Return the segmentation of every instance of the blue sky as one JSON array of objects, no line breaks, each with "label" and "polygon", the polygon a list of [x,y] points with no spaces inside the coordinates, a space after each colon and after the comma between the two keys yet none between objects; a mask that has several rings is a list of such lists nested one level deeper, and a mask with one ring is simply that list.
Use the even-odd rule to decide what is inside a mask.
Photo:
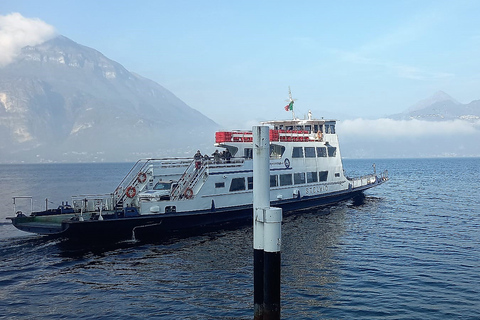
[{"label": "blue sky", "polygon": [[174,93],[189,105],[226,127],[245,127],[258,121],[290,117],[284,110],[289,86],[296,101],[296,113],[300,118],[311,109],[316,117],[333,115],[342,118],[376,118],[404,111],[420,100],[442,90],[460,102],[467,103],[480,98],[480,1],[427,1],[160,1],[46,1],[2,0],[0,16],[16,12],[27,18],[37,18],[54,27],[57,32],[81,44],[94,48],[132,71],[157,82]]}]

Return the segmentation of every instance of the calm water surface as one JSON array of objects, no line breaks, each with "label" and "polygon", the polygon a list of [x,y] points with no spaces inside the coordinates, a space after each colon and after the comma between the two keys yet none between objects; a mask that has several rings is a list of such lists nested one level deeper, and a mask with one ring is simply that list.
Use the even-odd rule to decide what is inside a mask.
[{"label": "calm water surface", "polygon": [[[282,249],[282,319],[480,319],[480,159],[403,159],[399,160],[375,160],[378,170],[388,169],[391,179],[388,183],[367,192],[366,202],[358,207],[346,202],[333,207],[317,209],[284,218]],[[36,209],[43,208],[47,197],[54,207],[72,195],[113,191],[132,164],[63,164],[59,165],[0,165],[0,319],[122,319],[251,319],[253,314],[253,265],[252,232],[250,227],[159,243],[122,242],[114,245],[81,247],[24,233],[13,228],[5,217],[12,215],[12,197],[18,195],[34,195]],[[369,173],[372,169],[370,160],[343,160],[347,175],[353,176]]]}]

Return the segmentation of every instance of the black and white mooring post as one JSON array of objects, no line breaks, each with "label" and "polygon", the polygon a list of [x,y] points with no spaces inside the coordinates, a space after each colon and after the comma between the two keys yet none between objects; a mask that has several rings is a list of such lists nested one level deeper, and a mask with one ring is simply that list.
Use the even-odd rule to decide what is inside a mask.
[{"label": "black and white mooring post", "polygon": [[253,179],[254,183],[253,190],[253,236],[254,258],[254,319],[259,320],[280,319],[280,281],[281,257],[280,253],[281,245],[281,232],[282,212],[281,208],[270,208],[270,155],[269,132],[268,126],[253,126]]}]

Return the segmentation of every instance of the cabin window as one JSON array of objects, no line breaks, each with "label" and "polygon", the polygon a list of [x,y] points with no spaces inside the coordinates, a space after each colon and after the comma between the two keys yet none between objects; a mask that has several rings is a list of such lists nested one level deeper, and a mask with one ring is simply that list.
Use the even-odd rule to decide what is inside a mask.
[{"label": "cabin window", "polygon": [[270,158],[276,159],[280,159],[285,151],[285,147],[283,146],[278,145],[274,144],[271,144],[270,147]]},{"label": "cabin window", "polygon": [[297,131],[301,131],[305,129],[304,128],[302,125],[297,125],[296,128]]},{"label": "cabin window", "polygon": [[280,177],[280,186],[283,186],[292,185],[292,175],[290,174],[281,174]]},{"label": "cabin window", "polygon": [[292,154],[292,158],[303,158],[303,147],[294,147],[293,150]]},{"label": "cabin window", "polygon": [[253,157],[253,149],[251,148],[245,148],[244,151],[244,158],[248,159],[252,159]]},{"label": "cabin window", "polygon": [[248,177],[247,180],[248,190],[252,190],[253,188],[253,177]]},{"label": "cabin window", "polygon": [[215,184],[215,188],[223,188],[225,187],[225,183],[223,182],[218,182],[216,183]]},{"label": "cabin window", "polygon": [[278,176],[276,175],[270,175],[270,187],[277,187],[278,185]]},{"label": "cabin window", "polygon": [[317,152],[317,157],[327,157],[327,155],[326,148],[324,147],[318,147],[316,148]]},{"label": "cabin window", "polygon": [[340,173],[335,173],[335,177],[340,177]]},{"label": "cabin window", "polygon": [[305,182],[305,173],[301,172],[303,173],[294,173],[294,184],[304,184]]},{"label": "cabin window", "polygon": [[229,191],[238,191],[245,190],[245,179],[243,178],[235,178],[233,179],[232,179]]},{"label": "cabin window", "polygon": [[335,157],[336,155],[336,149],[338,148],[334,147],[329,147],[327,148],[328,152],[328,156],[331,157]]},{"label": "cabin window", "polygon": [[305,125],[305,129],[306,131],[311,132],[311,125]]},{"label": "cabin window", "polygon": [[316,157],[315,152],[315,148],[313,147],[305,147],[305,157],[308,158],[314,158]]},{"label": "cabin window", "polygon": [[319,181],[327,181],[328,175],[328,171],[320,171],[319,174]]},{"label": "cabin window", "polygon": [[316,182],[318,181],[318,177],[317,172],[309,172],[305,173],[307,174],[307,183],[311,183]]}]

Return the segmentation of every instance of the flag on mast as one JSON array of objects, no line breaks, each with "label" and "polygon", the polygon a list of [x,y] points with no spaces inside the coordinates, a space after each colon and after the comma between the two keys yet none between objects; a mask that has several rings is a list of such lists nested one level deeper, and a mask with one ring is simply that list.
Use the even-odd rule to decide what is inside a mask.
[{"label": "flag on mast", "polygon": [[284,107],[285,111],[293,111],[293,107],[294,101],[290,101],[290,103]]}]

